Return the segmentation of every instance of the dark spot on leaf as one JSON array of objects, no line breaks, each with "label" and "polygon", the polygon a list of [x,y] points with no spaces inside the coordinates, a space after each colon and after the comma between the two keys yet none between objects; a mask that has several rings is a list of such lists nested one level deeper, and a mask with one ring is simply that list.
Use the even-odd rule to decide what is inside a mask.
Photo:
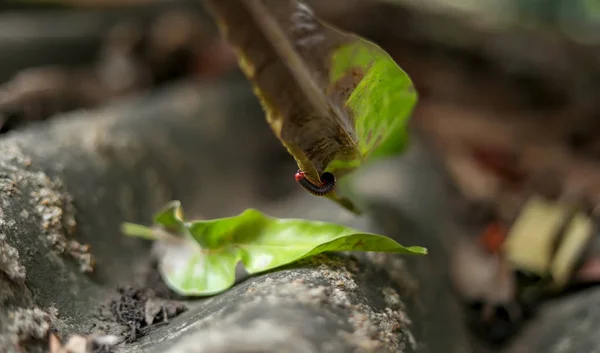
[{"label": "dark spot on leaf", "polygon": [[361,239],[359,240],[356,242],[355,242],[354,246],[358,248],[361,247],[365,246],[367,244]]},{"label": "dark spot on leaf", "polygon": [[359,67],[353,67],[351,70],[351,74],[354,78],[355,79],[354,83],[357,84],[364,78],[365,73],[363,69]]}]

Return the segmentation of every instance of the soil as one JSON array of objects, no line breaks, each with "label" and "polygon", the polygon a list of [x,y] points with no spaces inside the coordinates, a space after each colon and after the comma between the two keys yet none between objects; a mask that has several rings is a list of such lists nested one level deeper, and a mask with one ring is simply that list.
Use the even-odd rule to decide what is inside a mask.
[{"label": "soil", "polygon": [[143,285],[133,285],[117,288],[118,296],[99,306],[98,323],[93,325],[90,331],[99,330],[107,334],[119,336],[121,340],[130,343],[134,342],[145,335],[154,328],[168,323],[170,319],[186,311],[187,307],[178,301],[184,298],[170,290],[162,280],[156,266],[156,263],[152,263]]}]

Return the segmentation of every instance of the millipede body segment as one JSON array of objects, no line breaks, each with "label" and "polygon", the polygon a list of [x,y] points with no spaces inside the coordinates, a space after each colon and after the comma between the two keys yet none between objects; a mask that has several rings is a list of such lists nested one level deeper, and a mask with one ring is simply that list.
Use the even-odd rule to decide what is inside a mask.
[{"label": "millipede body segment", "polygon": [[326,172],[322,174],[320,178],[323,184],[319,185],[316,185],[309,181],[301,170],[298,170],[295,175],[296,181],[305,189],[310,193],[317,196],[324,196],[332,192],[335,188],[335,177],[332,173]]}]

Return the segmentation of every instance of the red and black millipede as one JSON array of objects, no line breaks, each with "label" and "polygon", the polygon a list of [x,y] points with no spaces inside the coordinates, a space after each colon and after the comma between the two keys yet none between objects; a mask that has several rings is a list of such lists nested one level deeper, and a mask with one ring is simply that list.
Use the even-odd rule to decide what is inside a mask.
[{"label": "red and black millipede", "polygon": [[332,173],[326,172],[321,175],[322,185],[316,185],[309,181],[301,170],[298,170],[295,175],[295,180],[305,189],[310,193],[317,196],[324,196],[332,192],[335,188],[335,177]]}]

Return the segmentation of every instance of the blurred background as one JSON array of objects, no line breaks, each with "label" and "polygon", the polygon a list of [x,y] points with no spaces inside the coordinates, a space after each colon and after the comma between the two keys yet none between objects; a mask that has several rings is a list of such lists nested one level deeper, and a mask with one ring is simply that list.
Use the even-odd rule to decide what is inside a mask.
[{"label": "blurred background", "polygon": [[[533,197],[541,197],[549,204],[566,202],[594,220],[600,208],[600,99],[600,0],[307,0],[318,17],[381,45],[412,78],[420,96],[411,124],[415,140],[421,141],[430,155],[439,162],[453,192],[451,215],[464,225],[465,247],[457,246],[452,257],[460,260],[451,278],[472,319],[473,332],[489,343],[502,342],[517,332],[528,311],[528,306],[544,295],[521,291],[524,276],[531,281],[531,273],[503,267],[505,255],[498,250]],[[120,99],[145,94],[182,81],[205,82],[237,82],[245,80],[238,68],[236,56],[220,35],[200,0],[5,0],[0,3],[0,134],[5,134],[70,111],[98,107]],[[255,168],[269,172],[258,180],[262,198],[267,202],[281,199],[298,188],[290,177],[296,168],[292,158],[273,139],[272,148]],[[577,265],[568,281],[580,285],[594,284],[600,277],[594,238],[575,254]],[[539,257],[534,243],[524,257]],[[488,270],[488,274],[473,273],[482,268]]]}]

